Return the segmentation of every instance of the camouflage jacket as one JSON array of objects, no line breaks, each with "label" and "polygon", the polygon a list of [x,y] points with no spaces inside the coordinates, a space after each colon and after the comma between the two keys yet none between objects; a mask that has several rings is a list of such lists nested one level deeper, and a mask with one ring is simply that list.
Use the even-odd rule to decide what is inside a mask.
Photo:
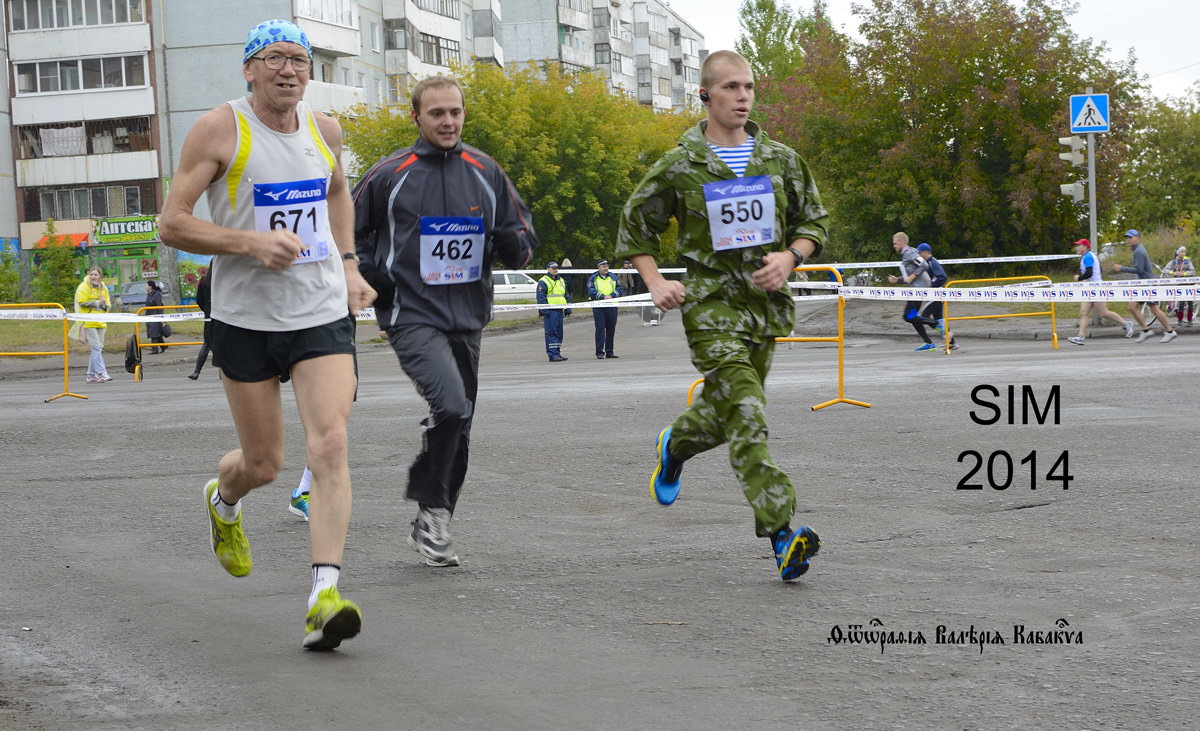
[{"label": "camouflage jacket", "polygon": [[624,208],[614,258],[620,260],[643,254],[661,259],[660,234],[667,229],[672,216],[678,221],[677,251],[687,270],[683,280],[687,295],[681,311],[686,331],[713,330],[746,335],[759,340],[790,334],[794,320],[794,304],[787,288],[768,293],[753,286],[751,274],[763,266],[762,256],[771,251],[782,251],[798,237],[814,240],[817,254],[826,241],[828,216],[806,163],[788,146],[770,140],[753,121],[746,124],[746,131],[756,139],[744,176],[770,175],[775,199],[775,242],[761,246],[714,252],[703,184],[737,177],[707,144],[704,136],[705,120],[682,135],[679,145],[662,156],[642,179]]}]

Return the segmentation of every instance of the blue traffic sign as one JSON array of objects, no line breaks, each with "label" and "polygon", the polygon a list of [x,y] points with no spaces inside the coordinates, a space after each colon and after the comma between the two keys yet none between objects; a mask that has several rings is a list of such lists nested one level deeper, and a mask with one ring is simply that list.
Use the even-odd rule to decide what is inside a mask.
[{"label": "blue traffic sign", "polygon": [[1083,95],[1071,95],[1070,100],[1070,117],[1071,121],[1070,132],[1075,133],[1097,133],[1108,132],[1110,127],[1109,108],[1109,98],[1107,94],[1085,94]]}]

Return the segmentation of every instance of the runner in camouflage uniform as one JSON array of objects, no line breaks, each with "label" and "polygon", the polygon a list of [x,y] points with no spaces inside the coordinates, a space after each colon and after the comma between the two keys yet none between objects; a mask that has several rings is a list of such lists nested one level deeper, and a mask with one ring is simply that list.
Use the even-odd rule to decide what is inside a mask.
[{"label": "runner in camouflage uniform", "polygon": [[[694,403],[658,436],[658,462],[650,489],[660,504],[671,505],[678,493],[683,461],[728,441],[731,464],[755,513],[756,534],[772,539],[782,579],[789,580],[804,574],[820,540],[810,527],[789,528],[796,505],[794,489],[786,474],[770,459],[766,445],[764,381],[770,366],[776,338],[791,333],[795,308],[785,283],[793,268],[819,251],[827,236],[827,215],[806,163],[789,147],[769,139],[748,117],[754,99],[752,71],[742,56],[721,50],[707,57],[701,72],[701,99],[708,108],[708,119],[686,132],[678,145],[654,164],[625,205],[615,257],[630,259],[645,282],[657,307],[664,310],[680,308],[694,366],[704,375],[704,386]],[[666,280],[659,272],[660,237],[673,216],[679,221],[678,253],[688,268],[683,281]]]}]

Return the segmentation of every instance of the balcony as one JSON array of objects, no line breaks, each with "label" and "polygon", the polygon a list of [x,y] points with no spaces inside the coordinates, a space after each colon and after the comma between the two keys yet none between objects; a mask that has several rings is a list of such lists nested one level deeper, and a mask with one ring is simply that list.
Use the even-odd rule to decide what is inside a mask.
[{"label": "balcony", "polygon": [[158,153],[154,149],[131,152],[117,152],[106,154],[78,155],[20,160],[16,162],[17,186],[23,188],[69,186],[90,183],[98,183],[159,178],[160,172]]},{"label": "balcony", "polygon": [[312,108],[324,112],[343,111],[366,100],[364,90],[357,87],[314,81],[309,82],[305,92],[305,100]]},{"label": "balcony", "polygon": [[304,17],[296,17],[296,23],[307,35],[314,49],[336,56],[358,56],[362,51],[361,33],[359,29],[330,23],[320,20]]}]

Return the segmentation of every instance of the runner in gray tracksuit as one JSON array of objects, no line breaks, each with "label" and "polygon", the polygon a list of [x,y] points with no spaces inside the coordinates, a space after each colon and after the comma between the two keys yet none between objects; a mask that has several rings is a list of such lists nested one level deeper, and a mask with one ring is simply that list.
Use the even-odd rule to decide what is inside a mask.
[{"label": "runner in gray tracksuit", "polygon": [[529,210],[500,166],[488,155],[460,141],[465,102],[458,82],[445,76],[423,80],[412,93],[413,119],[421,132],[415,143],[376,163],[354,190],[357,251],[363,276],[380,292],[375,304],[378,326],[386,332],[403,368],[431,409],[423,422],[422,450],[410,467],[406,496],[421,506],[408,542],[432,565],[447,566],[460,563],[447,528],[467,472],[469,439],[478,385],[478,364],[482,328],[492,319],[492,260],[497,259],[509,269],[525,267],[538,243]]}]

